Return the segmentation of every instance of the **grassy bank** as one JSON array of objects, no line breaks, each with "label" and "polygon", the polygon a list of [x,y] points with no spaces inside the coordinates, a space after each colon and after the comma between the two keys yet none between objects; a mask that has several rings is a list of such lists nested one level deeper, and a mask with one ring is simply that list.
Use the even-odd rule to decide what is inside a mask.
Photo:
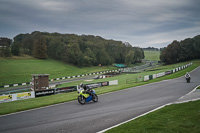
[{"label": "grassy bank", "polygon": [[199,133],[200,131],[200,104],[200,100],[198,101],[197,101],[186,103],[170,105],[151,113],[127,123],[120,126],[116,128],[114,128],[106,132],[107,133],[120,133],[124,132],[129,133],[176,133]]},{"label": "grassy bank", "polygon": [[[86,74],[96,72],[110,70],[117,69],[116,67],[110,66],[104,66],[100,67],[96,66],[90,67],[81,67],[81,68],[71,65],[67,64],[57,61],[49,59],[45,60],[39,60],[27,55],[22,55],[24,56],[14,56],[10,58],[1,58],[0,56],[0,86],[2,86],[12,84],[22,83],[26,82],[30,82],[31,76],[31,74],[50,74],[50,79],[52,79],[70,76]],[[145,59],[150,60],[159,60],[159,55],[160,55],[158,51],[145,51]],[[141,65],[142,63],[138,64],[135,64],[129,66],[132,67],[136,65]]]},{"label": "grassy bank", "polygon": [[31,74],[50,74],[50,79],[52,79],[64,77],[77,75],[84,74],[101,71],[110,70],[116,69],[116,67],[108,66],[104,66],[100,67],[96,66],[92,67],[81,67],[81,68],[71,65],[65,64],[61,62],[53,60],[47,59],[48,60],[43,60],[35,59],[30,57],[28,58],[0,58],[0,86],[12,84],[17,83],[30,82],[31,76]]},{"label": "grassy bank", "polygon": [[85,84],[99,82],[115,80],[118,80],[119,84],[117,88],[122,88],[122,89],[139,85],[148,83],[153,82],[159,81],[167,79],[171,79],[182,76],[187,72],[192,70],[200,65],[200,61],[196,60],[198,61],[194,61],[194,64],[191,66],[187,68],[173,74],[169,75],[163,77],[148,81],[149,82],[142,82],[138,83],[126,84],[126,80],[128,79],[135,80],[136,82],[136,78],[146,76],[144,75],[149,75],[156,74],[162,72],[168,71],[176,68],[180,66],[182,66],[191,62],[186,62],[174,64],[172,65],[168,65],[157,67],[153,69],[144,71],[145,72],[134,74],[124,74],[119,76],[103,79],[96,80],[90,81],[81,81],[66,83],[59,86],[58,87],[72,86],[79,85],[81,82]]},{"label": "grassy bank", "polygon": [[[129,75],[123,74],[123,75],[110,78],[93,81],[91,82],[98,82],[105,81],[118,80],[120,85],[114,86],[101,87],[96,89],[97,94],[100,94],[115,91],[132,87],[146,84],[150,83],[164,80],[169,79],[171,79],[182,76],[187,72],[188,72],[194,69],[200,65],[200,61],[199,60],[193,61],[193,65],[185,69],[170,75],[165,76],[160,78],[154,79],[147,82],[143,82],[127,84],[126,81],[126,79],[133,79],[138,76],[153,74],[173,69],[179,66],[189,63],[190,62],[186,62],[172,65],[159,67],[159,70],[153,71],[148,71],[143,73],[135,74],[127,74]],[[69,92],[71,93],[66,93],[48,96],[31,99],[15,101],[6,103],[1,103],[0,106],[0,115],[5,114],[21,111],[50,105],[64,102],[71,101],[77,99],[77,92]],[[77,82],[73,82],[68,84],[65,84],[65,86],[77,85],[80,84],[81,80]],[[88,83],[86,81],[82,81],[82,82]]]},{"label": "grassy bank", "polygon": [[196,89],[200,89],[200,84],[199,87]]},{"label": "grassy bank", "polygon": [[145,59],[145,60],[154,61],[159,61],[160,59],[160,51],[144,51]]}]

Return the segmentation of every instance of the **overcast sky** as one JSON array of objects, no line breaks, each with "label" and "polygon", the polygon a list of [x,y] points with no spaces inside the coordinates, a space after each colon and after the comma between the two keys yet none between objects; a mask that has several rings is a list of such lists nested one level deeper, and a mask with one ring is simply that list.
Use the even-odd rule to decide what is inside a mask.
[{"label": "overcast sky", "polygon": [[189,37],[193,37],[200,34],[200,0],[0,0],[0,37],[7,37],[12,38],[21,33],[30,33],[34,31],[49,32],[69,33],[101,36],[106,39],[110,39],[128,42],[133,46],[146,47],[150,46],[159,48],[169,45],[174,39],[179,41]]}]

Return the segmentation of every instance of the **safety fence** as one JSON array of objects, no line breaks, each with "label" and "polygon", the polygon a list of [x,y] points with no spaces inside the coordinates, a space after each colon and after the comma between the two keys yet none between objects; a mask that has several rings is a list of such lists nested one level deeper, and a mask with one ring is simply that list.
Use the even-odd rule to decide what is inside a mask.
[{"label": "safety fence", "polygon": [[[65,93],[75,91],[77,91],[77,86],[69,86],[71,87],[66,87],[51,89],[44,90],[38,91],[32,91],[21,93],[11,94],[5,95],[1,95],[0,98],[0,103],[8,102],[13,101],[19,100],[32,98],[44,96],[56,94],[61,93]],[[89,87],[94,88],[106,86],[113,85],[118,85],[118,80],[113,80],[115,81],[108,81],[96,83],[87,84]]]},{"label": "safety fence", "polygon": [[191,63],[184,65],[176,68],[172,70],[167,71],[158,73],[156,74],[149,75],[136,77],[137,78],[130,78],[126,79],[126,84],[131,84],[144,81],[148,81],[156,78],[163,77],[163,76],[171,74],[179,71],[188,67],[192,65],[194,63]]},{"label": "safety fence", "polygon": [[183,66],[178,67],[172,70],[159,73],[151,75],[148,75],[144,76],[144,81],[146,81],[161,77],[167,75],[177,72],[188,67],[192,65],[194,63],[190,63],[188,64],[187,64]]},{"label": "safety fence", "polygon": [[30,91],[30,92],[19,93],[15,94],[3,95],[0,96],[0,103],[13,101],[20,100],[24,99],[35,98],[35,92],[34,91]]}]

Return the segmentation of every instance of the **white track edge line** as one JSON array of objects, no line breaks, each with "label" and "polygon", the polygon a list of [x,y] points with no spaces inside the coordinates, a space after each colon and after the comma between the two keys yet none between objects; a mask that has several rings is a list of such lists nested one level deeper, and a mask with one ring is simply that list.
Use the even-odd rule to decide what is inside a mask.
[{"label": "white track edge line", "polygon": [[111,129],[119,126],[126,123],[136,119],[140,117],[144,116],[150,113],[162,108],[166,106],[172,104],[170,103],[163,105],[154,109],[140,115],[130,119],[126,121],[122,122],[118,124],[108,128],[98,132],[96,133],[103,133]]},{"label": "white track edge line", "polygon": [[[180,104],[178,103],[170,102],[172,103],[168,103],[158,107],[154,109],[140,115],[126,121],[120,123],[111,127],[110,127],[96,133],[103,133],[111,129],[119,126],[126,123],[141,117],[146,115],[150,113],[165,107],[166,106],[174,104]],[[186,95],[182,96],[183,97],[193,92],[200,86],[199,84],[198,86],[193,89],[193,90],[186,94]],[[194,99],[186,101],[181,102],[179,103],[183,103],[191,101],[199,100],[200,98],[196,98],[198,99]]]}]

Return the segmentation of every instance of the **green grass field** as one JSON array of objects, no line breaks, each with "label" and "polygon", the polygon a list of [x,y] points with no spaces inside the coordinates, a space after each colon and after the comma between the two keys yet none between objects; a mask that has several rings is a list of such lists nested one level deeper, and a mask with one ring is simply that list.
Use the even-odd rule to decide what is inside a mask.
[{"label": "green grass field", "polygon": [[154,61],[160,61],[160,51],[144,51],[145,59],[143,60]]},{"label": "green grass field", "polygon": [[75,66],[62,63],[62,62],[57,61],[48,59],[49,60],[42,60],[31,58],[23,58],[15,59],[11,58],[11,59],[0,58],[0,86],[17,83],[30,82],[31,76],[31,74],[50,74],[49,80],[50,79],[52,79],[64,77],[77,75],[84,74],[101,71],[110,70],[116,69],[116,67],[108,66],[104,66],[100,67],[96,66],[92,67],[85,67],[79,68]]},{"label": "green grass field", "polygon": [[200,100],[192,102],[179,104],[174,104],[163,108],[139,118],[136,119],[120,126],[107,131],[106,133],[123,133],[121,132],[130,133],[200,133]]},{"label": "green grass field", "polygon": [[[115,80],[118,80],[119,84],[118,86],[122,87],[120,88],[126,88],[131,87],[134,85],[132,84],[126,84],[126,80],[128,79],[135,80],[136,82],[136,78],[140,77],[140,76],[142,77],[146,75],[150,75],[155,74],[162,72],[168,71],[184,65],[189,63],[191,62],[182,62],[184,63],[179,63],[171,65],[168,65],[157,67],[153,69],[150,70],[152,71],[148,71],[148,70],[141,73],[133,74],[123,74],[119,76],[113,77],[102,79],[91,81],[79,81],[73,82],[62,84],[59,86],[58,87],[75,86],[80,84],[81,82],[85,84],[90,83],[99,82]],[[190,67],[186,69],[182,70],[180,71],[182,72],[175,73],[171,75],[169,75],[171,79],[174,78],[184,75],[187,71],[190,71],[195,68],[199,65],[200,65],[200,61],[196,60],[198,61],[194,61],[194,64]],[[165,76],[157,79],[153,79],[156,80],[164,79],[169,76]]]},{"label": "green grass field", "polygon": [[[70,76],[85,74],[95,72],[109,70],[117,69],[116,67],[110,66],[104,66],[100,67],[96,66],[90,67],[84,67],[80,68],[72,65],[62,63],[62,62],[57,61],[48,59],[46,60],[42,60],[36,59],[26,55],[27,56],[17,57],[15,56],[11,58],[0,58],[0,86],[8,85],[11,84],[15,84],[19,83],[30,82],[31,78],[31,74],[50,74],[50,75],[49,79],[53,79],[58,78]],[[159,52],[157,51],[144,51],[145,53],[145,59],[148,60],[159,60]],[[131,67],[135,66],[136,65],[131,65]],[[136,64],[139,65],[141,64]]]}]

